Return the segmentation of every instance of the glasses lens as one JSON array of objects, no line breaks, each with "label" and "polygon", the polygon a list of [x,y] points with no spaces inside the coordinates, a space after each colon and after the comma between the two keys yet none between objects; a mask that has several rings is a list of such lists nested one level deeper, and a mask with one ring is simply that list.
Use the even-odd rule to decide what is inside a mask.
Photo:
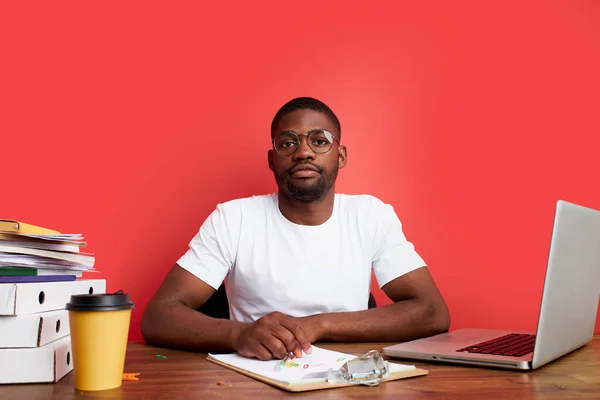
[{"label": "glasses lens", "polygon": [[291,133],[283,133],[278,135],[277,135],[274,141],[274,146],[277,152],[282,155],[288,155],[294,153],[298,145],[298,137]]},{"label": "glasses lens", "polygon": [[331,149],[334,139],[333,135],[329,131],[320,130],[318,131],[314,131],[310,133],[307,139],[310,147],[316,153],[326,153]]}]

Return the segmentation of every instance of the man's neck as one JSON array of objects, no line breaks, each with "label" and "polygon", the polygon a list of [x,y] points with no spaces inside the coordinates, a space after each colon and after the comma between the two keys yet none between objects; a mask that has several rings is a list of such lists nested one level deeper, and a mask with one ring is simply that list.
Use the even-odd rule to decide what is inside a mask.
[{"label": "man's neck", "polygon": [[291,199],[280,192],[278,194],[279,209],[285,218],[294,223],[300,225],[320,225],[326,222],[332,216],[335,198],[335,191],[333,186],[321,199],[313,202],[302,202],[297,200]]}]

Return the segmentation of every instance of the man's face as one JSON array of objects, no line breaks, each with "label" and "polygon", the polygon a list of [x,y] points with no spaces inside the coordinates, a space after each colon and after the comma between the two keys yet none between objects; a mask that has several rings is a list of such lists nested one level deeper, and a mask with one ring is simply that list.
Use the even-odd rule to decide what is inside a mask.
[{"label": "man's face", "polygon": [[272,135],[273,139],[283,132],[294,132],[299,136],[300,141],[295,152],[290,155],[282,155],[274,150],[270,150],[268,155],[270,168],[273,172],[277,183],[280,189],[287,197],[304,202],[320,201],[326,193],[332,188],[335,182],[339,168],[344,167],[346,160],[346,150],[344,146],[340,146],[337,140],[334,140],[330,150],[323,154],[314,151],[308,144],[309,139],[305,134],[319,130],[329,131],[337,139],[339,133],[336,127],[325,114],[312,110],[297,110],[282,117],[275,126]]}]

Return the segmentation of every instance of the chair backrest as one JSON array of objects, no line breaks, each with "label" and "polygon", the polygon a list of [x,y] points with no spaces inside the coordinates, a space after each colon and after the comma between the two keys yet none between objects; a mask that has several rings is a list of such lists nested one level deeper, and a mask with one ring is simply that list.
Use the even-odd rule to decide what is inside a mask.
[{"label": "chair backrest", "polygon": [[[224,285],[222,284],[215,292],[197,311],[214,318],[221,318],[228,319],[230,318],[228,301]],[[369,295],[368,307],[369,309],[377,307],[375,299],[371,292]]]}]

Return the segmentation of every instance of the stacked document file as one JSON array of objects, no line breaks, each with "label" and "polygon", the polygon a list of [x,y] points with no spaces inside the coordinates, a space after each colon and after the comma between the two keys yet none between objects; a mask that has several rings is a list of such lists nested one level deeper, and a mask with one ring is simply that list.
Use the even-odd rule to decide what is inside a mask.
[{"label": "stacked document file", "polygon": [[11,283],[23,282],[64,281],[72,280],[82,276],[82,272],[94,272],[95,255],[80,250],[87,245],[82,234],[64,234],[60,232],[12,221],[16,225],[1,224],[10,220],[0,220],[0,282]]},{"label": "stacked document file", "polygon": [[79,279],[69,282],[0,283],[0,384],[57,382],[72,370],[70,327],[68,313],[65,307],[73,294],[106,293],[106,281],[102,279]]},{"label": "stacked document file", "polygon": [[106,283],[104,279],[77,279],[83,272],[94,271],[95,255],[80,250],[87,245],[82,234],[63,234],[54,230],[11,220],[0,220],[0,383],[25,383],[56,382],[72,370],[70,330],[68,313],[65,307],[72,294],[84,294],[105,293]]}]

